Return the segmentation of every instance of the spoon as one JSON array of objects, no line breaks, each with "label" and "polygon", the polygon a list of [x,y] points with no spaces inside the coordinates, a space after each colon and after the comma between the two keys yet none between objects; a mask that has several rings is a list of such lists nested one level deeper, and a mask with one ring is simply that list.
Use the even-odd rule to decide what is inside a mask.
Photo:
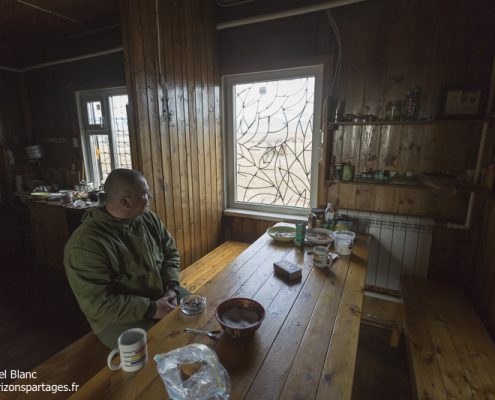
[{"label": "spoon", "polygon": [[189,333],[194,333],[207,335],[209,337],[214,339],[218,339],[223,333],[223,331],[217,330],[210,331],[206,330],[197,329],[189,328],[184,328],[184,332]]}]

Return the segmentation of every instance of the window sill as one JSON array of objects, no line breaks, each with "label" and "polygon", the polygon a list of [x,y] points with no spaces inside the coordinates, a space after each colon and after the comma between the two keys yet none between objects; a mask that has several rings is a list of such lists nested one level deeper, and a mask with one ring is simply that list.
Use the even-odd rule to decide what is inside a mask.
[{"label": "window sill", "polygon": [[291,222],[295,223],[300,222],[307,222],[307,217],[302,215],[298,215],[278,213],[263,212],[257,211],[238,209],[230,208],[224,210],[224,216],[229,216],[259,220],[264,220],[280,222]]}]

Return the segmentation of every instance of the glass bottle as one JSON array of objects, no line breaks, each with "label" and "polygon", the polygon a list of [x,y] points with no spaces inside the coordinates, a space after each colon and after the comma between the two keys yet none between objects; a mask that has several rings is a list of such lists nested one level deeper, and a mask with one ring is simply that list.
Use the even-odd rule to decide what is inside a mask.
[{"label": "glass bottle", "polygon": [[330,228],[334,223],[334,219],[335,215],[332,203],[328,202],[326,207],[324,216],[325,220],[325,224],[327,228]]}]

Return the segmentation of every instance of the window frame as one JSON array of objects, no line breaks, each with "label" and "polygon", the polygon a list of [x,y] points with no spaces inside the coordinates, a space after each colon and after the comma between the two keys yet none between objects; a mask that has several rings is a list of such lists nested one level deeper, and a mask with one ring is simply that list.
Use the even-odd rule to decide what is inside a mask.
[{"label": "window frame", "polygon": [[[102,135],[107,136],[111,150],[110,156],[112,169],[115,169],[116,163],[115,159],[117,152],[115,141],[115,131],[113,133],[110,115],[110,104],[109,100],[111,96],[128,95],[126,86],[91,90],[76,91],[75,93],[78,113],[81,145],[83,156],[86,179],[90,178],[92,183],[96,186],[94,164],[92,157],[90,138],[93,135]],[[87,122],[89,121],[86,103],[90,101],[100,101],[102,105],[102,112],[103,122],[101,126],[97,125],[91,125]],[[98,185],[102,185],[100,181]]]},{"label": "window frame", "polygon": [[[224,113],[223,123],[224,141],[224,172],[225,208],[233,210],[244,210],[265,213],[292,215],[306,215],[311,208],[317,206],[319,162],[321,158],[322,142],[321,124],[323,100],[322,96],[324,64],[313,65],[282,69],[277,69],[222,76],[222,82],[224,103],[223,107]],[[233,113],[233,87],[238,84],[298,78],[315,77],[315,84],[311,157],[310,207],[306,208],[239,202],[235,201],[236,173],[235,157],[236,151],[234,138],[235,132]]]}]

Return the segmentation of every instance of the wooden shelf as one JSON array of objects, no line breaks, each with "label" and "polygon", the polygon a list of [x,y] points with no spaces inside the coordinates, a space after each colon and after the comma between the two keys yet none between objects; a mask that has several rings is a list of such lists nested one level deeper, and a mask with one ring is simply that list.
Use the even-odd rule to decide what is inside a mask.
[{"label": "wooden shelf", "polygon": [[346,126],[365,126],[388,125],[425,125],[438,124],[461,123],[480,123],[493,121],[493,117],[488,119],[459,119],[437,120],[413,121],[380,121],[358,122],[333,122],[329,123],[329,127],[334,126],[338,128],[339,125]]},{"label": "wooden shelf", "polygon": [[360,184],[378,186],[398,187],[405,188],[424,188],[424,185],[420,184],[421,183],[413,184],[400,184],[391,182],[381,181],[342,181],[326,180],[325,182],[326,186],[328,186],[332,184]]},{"label": "wooden shelf", "polygon": [[[420,182],[413,184],[402,184],[390,182],[372,181],[345,181],[325,180],[326,187],[332,184],[345,184],[343,185],[354,184],[380,186],[384,186],[398,188],[404,188],[423,189],[432,190],[431,188],[424,184]],[[485,187],[478,185],[469,185],[460,183],[456,186],[456,190],[463,193],[468,192],[484,193],[491,194]]]}]

